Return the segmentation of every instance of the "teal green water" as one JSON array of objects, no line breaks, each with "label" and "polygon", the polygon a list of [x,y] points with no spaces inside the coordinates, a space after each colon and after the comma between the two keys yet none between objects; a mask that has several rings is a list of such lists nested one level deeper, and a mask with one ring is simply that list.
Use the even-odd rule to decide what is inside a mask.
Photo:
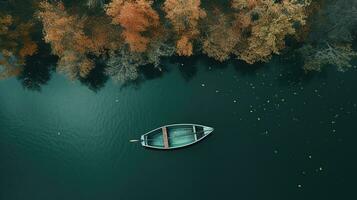
[{"label": "teal green water", "polygon": [[[190,66],[166,64],[170,71],[161,77],[145,81],[136,86],[123,87],[110,81],[96,93],[78,82],[71,82],[60,75],[54,75],[47,85],[43,86],[41,92],[30,91],[22,87],[18,80],[14,79],[0,81],[0,200],[24,199],[28,200],[129,199],[308,199],[354,199],[356,178],[357,88],[357,72],[338,73],[331,68],[325,72],[307,76],[293,70],[287,63],[275,59],[257,70],[243,69],[232,64],[224,68],[216,68],[214,63],[198,60]],[[145,149],[138,144],[129,143],[129,139],[138,139],[141,134],[165,124],[186,122],[207,125],[215,128],[213,134],[198,144],[182,149],[169,152]],[[185,73],[181,68],[190,67],[198,70]]]}]

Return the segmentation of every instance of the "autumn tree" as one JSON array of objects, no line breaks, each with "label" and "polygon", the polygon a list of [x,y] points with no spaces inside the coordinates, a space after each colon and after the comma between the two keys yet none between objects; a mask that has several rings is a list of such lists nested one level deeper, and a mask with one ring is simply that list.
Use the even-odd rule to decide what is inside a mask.
[{"label": "autumn tree", "polygon": [[168,41],[168,35],[164,32],[159,32],[157,37],[153,38],[149,44],[146,51],[141,53],[137,52],[132,52],[127,46],[123,46],[119,49],[115,51],[111,51],[108,59],[106,63],[107,65],[106,74],[112,77],[115,81],[124,82],[134,80],[139,77],[139,72],[138,68],[141,66],[151,64],[155,67],[161,69],[160,65],[161,57],[168,57],[174,54],[175,50],[174,45]]},{"label": "autumn tree", "polygon": [[111,24],[111,19],[106,16],[88,16],[85,21],[84,30],[89,38],[91,42],[90,48],[90,52],[98,57],[107,53],[107,52],[114,51],[121,48],[123,45],[123,40],[121,37],[121,32],[120,28],[115,25]]},{"label": "autumn tree", "polygon": [[242,16],[250,16],[251,20],[250,31],[243,48],[237,51],[237,57],[251,64],[260,61],[267,62],[274,53],[278,55],[285,46],[285,39],[287,35],[292,35],[296,33],[295,25],[297,24],[301,26],[305,24],[306,17],[305,8],[309,3],[308,1],[286,0],[281,1],[261,0],[232,0],[232,7],[245,15]]},{"label": "autumn tree", "polygon": [[106,72],[108,75],[112,77],[115,81],[124,82],[137,79],[139,75],[138,72],[138,67],[146,64],[146,62],[141,55],[141,54],[134,52],[129,51],[127,48],[123,48],[118,51],[110,55],[110,56],[107,62],[108,68],[107,66]]},{"label": "autumn tree", "polygon": [[210,57],[214,58],[214,59],[222,62],[230,58],[230,54],[232,54],[236,47],[240,39],[241,30],[236,24],[232,23],[232,19],[228,14],[223,13],[219,10],[216,10],[210,14],[207,18],[207,20],[204,34],[202,44],[203,53],[207,54]]},{"label": "autumn tree", "polygon": [[84,28],[84,20],[79,17],[68,14],[62,2],[52,4],[46,1],[40,2],[40,10],[37,15],[43,25],[44,38],[45,42],[50,43],[52,48],[52,53],[60,58],[59,59],[57,69],[58,71],[66,74],[69,78],[74,79],[78,76],[85,77],[94,66],[89,66],[86,58],[86,54],[91,44],[90,39],[85,34],[83,30]]},{"label": "autumn tree", "polygon": [[129,80],[133,80],[139,77],[138,71],[138,67],[144,65],[151,64],[159,68],[161,57],[170,56],[173,54],[175,49],[170,41],[170,35],[166,28],[160,24],[160,20],[158,14],[152,7],[153,1],[145,0],[114,0],[105,7],[106,14],[112,18],[112,23],[122,27],[122,31],[121,35],[124,41],[128,46],[122,46],[116,50],[110,52],[107,62],[108,67],[106,71],[108,75],[117,81],[124,82]]},{"label": "autumn tree", "polygon": [[155,32],[159,25],[159,17],[156,11],[152,9],[151,4],[152,6],[153,1],[149,0],[113,0],[106,8],[106,13],[112,17],[112,22],[119,25],[124,28],[122,35],[125,41],[129,46],[131,51],[136,52],[144,52],[147,48],[150,41],[150,38],[154,36]]},{"label": "autumn tree", "polygon": [[74,79],[78,76],[82,77],[86,77],[94,67],[94,61],[88,57],[90,55],[99,56],[109,49],[114,49],[118,48],[120,41],[117,30],[108,23],[110,22],[103,17],[100,22],[96,19],[91,17],[81,17],[76,15],[72,15],[67,12],[62,2],[54,3],[44,1],[40,3],[40,10],[37,15],[43,25],[44,38],[45,42],[51,44],[53,54],[58,56],[59,58],[57,70],[66,74],[69,78]]},{"label": "autumn tree", "polygon": [[206,12],[200,7],[201,1],[199,0],[167,0],[164,2],[163,9],[166,14],[166,18],[170,21],[178,37],[176,44],[176,51],[178,55],[187,56],[191,56],[193,53],[193,40],[199,36],[200,32],[198,27],[200,19],[206,17]]},{"label": "autumn tree", "polygon": [[33,26],[32,22],[23,23],[13,19],[13,17],[9,15],[0,16],[0,71],[0,79],[8,77],[17,75],[21,72],[23,67],[25,64],[25,58],[34,54],[37,52],[37,45],[32,39],[31,34]]}]

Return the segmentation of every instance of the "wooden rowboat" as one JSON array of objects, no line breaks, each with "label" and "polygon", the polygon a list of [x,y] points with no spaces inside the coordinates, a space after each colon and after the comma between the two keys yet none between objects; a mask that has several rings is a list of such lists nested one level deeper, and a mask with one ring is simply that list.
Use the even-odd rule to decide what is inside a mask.
[{"label": "wooden rowboat", "polygon": [[194,124],[171,124],[173,125],[168,125],[160,127],[149,132],[141,136],[141,145],[145,147],[157,149],[161,149],[166,150],[179,148],[188,146],[198,142],[210,134],[214,129],[206,126]]}]

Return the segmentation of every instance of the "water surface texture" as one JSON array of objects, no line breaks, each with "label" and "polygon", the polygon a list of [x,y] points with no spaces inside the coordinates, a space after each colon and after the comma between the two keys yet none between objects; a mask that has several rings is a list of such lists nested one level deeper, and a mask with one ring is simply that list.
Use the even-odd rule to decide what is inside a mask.
[{"label": "water surface texture", "polygon": [[[164,76],[124,87],[109,80],[103,88],[94,92],[79,82],[71,82],[61,75],[54,74],[51,80],[39,92],[26,90],[17,79],[0,80],[0,200],[24,199],[28,200],[129,199],[279,199],[355,199],[356,173],[357,106],[356,79],[357,72],[353,70],[345,73],[336,72],[333,68],[321,73],[309,75],[292,72],[287,63],[275,59],[258,69],[240,68],[236,62],[222,68],[211,62],[197,60],[188,66],[177,63],[166,63],[168,71]],[[163,125],[172,123],[195,123],[215,127],[213,134],[196,145],[173,151],[163,151],[144,149],[138,144],[129,143],[129,139],[138,139],[141,134]],[[187,67],[195,70],[186,72]]]}]

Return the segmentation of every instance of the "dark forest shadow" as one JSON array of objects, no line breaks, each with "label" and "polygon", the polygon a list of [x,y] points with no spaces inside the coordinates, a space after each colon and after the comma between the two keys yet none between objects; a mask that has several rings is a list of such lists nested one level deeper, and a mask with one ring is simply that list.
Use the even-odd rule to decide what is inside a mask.
[{"label": "dark forest shadow", "polygon": [[146,80],[150,80],[154,79],[161,78],[164,74],[165,73],[169,71],[168,68],[163,65],[156,67],[152,65],[147,65],[139,67],[139,72],[143,79],[144,78]]},{"label": "dark forest shadow", "polygon": [[[160,66],[156,67],[154,65],[148,64],[149,65],[140,66],[138,70],[139,76],[139,78],[135,80],[132,80],[124,82],[121,86],[121,89],[131,87],[135,89],[139,89],[140,87],[145,81],[150,80],[161,78],[165,73],[169,72],[169,69],[163,65],[161,64]],[[162,61],[162,63],[165,63],[165,61]]]},{"label": "dark forest shadow", "polygon": [[47,84],[51,77],[52,72],[55,71],[55,67],[58,59],[56,56],[50,54],[51,51],[49,45],[39,45],[39,51],[34,55],[26,58],[26,64],[23,70],[19,76],[18,75],[18,79],[21,83],[23,87],[29,90],[37,91],[41,91],[41,86]]},{"label": "dark forest shadow", "polygon": [[252,76],[256,75],[257,70],[261,69],[268,66],[263,63],[248,64],[243,61],[238,60],[232,58],[226,61],[222,62],[216,60],[205,55],[199,54],[189,57],[174,56],[167,58],[163,58],[160,67],[155,67],[152,65],[139,66],[139,78],[135,80],[129,81],[122,84],[121,88],[133,87],[135,89],[139,89],[141,84],[143,84],[146,80],[150,80],[160,78],[170,71],[170,70],[167,66],[177,67],[180,73],[184,80],[188,82],[194,78],[198,73],[198,67],[204,67],[205,70],[210,71],[215,71],[225,69],[231,65],[235,68],[237,72],[243,75],[248,75]]},{"label": "dark forest shadow", "polygon": [[86,86],[91,90],[95,92],[97,92],[102,88],[104,87],[109,78],[105,73],[105,67],[106,67],[104,63],[100,61],[99,61],[95,63],[95,68],[92,70],[91,71],[86,78],[79,78],[79,80],[82,84]]},{"label": "dark forest shadow", "polygon": [[279,69],[278,80],[279,84],[283,86],[296,85],[305,85],[310,83],[314,78],[318,78],[325,79],[327,78],[327,68],[332,66],[327,66],[323,67],[321,71],[311,71],[307,72],[303,69],[304,61],[302,57],[297,53],[293,52],[290,54],[287,53],[278,57],[277,56],[277,61],[281,67]]},{"label": "dark forest shadow", "polygon": [[199,56],[184,57],[178,56],[174,56],[169,59],[168,60],[169,63],[177,66],[181,74],[185,81],[189,81],[195,76],[196,76],[198,70],[196,64],[199,59],[200,59]]},{"label": "dark forest shadow", "polygon": [[183,57],[175,56],[169,59],[170,64],[178,65],[177,66],[183,78],[187,81],[193,80],[191,79],[196,76],[198,71],[198,63],[200,67],[201,66],[204,66],[207,71],[211,71],[223,69],[227,68],[228,64],[228,61],[222,62],[217,61],[212,58],[207,57],[209,56],[199,54],[189,57]]},{"label": "dark forest shadow", "polygon": [[237,73],[243,76],[256,76],[258,71],[264,69],[268,69],[269,65],[265,64],[267,63],[258,62],[251,64],[247,63],[244,61],[236,59],[230,59],[229,62],[229,64],[233,66]]},{"label": "dark forest shadow", "polygon": [[230,60],[231,59],[224,61],[221,62],[209,57],[206,55],[200,55],[202,56],[200,62],[201,63],[204,65],[206,70],[209,71],[213,71],[225,69],[229,66]]}]

